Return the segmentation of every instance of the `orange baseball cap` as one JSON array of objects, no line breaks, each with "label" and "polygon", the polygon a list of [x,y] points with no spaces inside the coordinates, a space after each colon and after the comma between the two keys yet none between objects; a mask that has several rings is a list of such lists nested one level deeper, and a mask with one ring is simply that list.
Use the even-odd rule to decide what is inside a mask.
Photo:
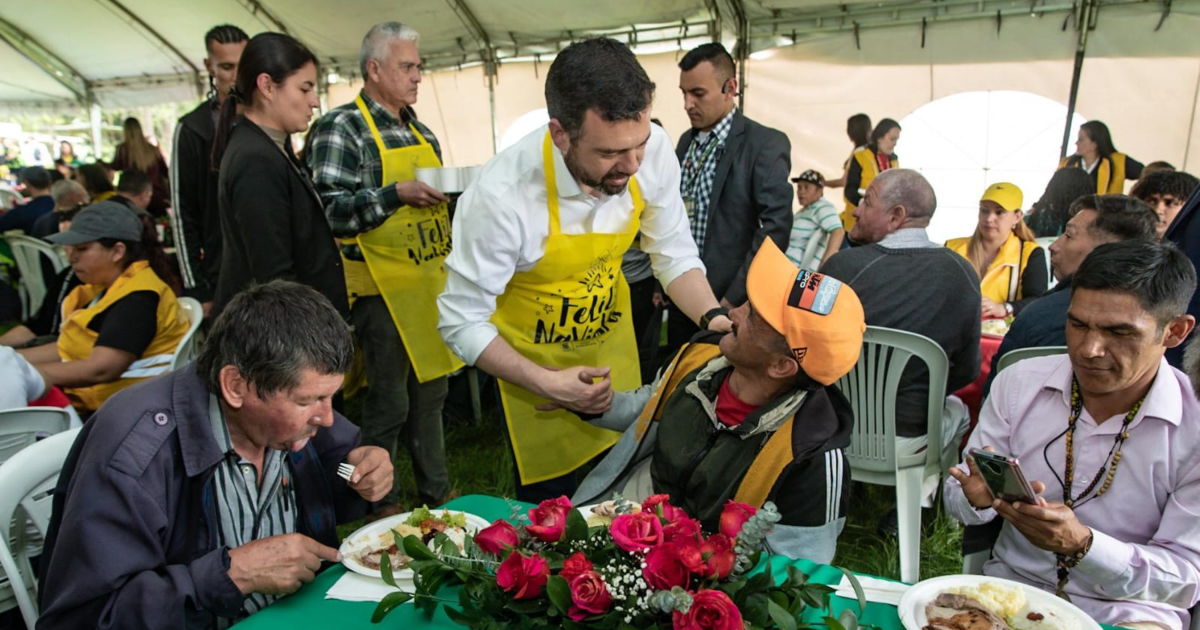
[{"label": "orange baseball cap", "polygon": [[747,291],[749,299],[756,312],[774,329],[784,336],[797,362],[808,376],[824,385],[829,385],[849,372],[858,360],[866,327],[863,308],[857,295],[851,288],[835,278],[797,268],[779,249],[771,239],[765,239],[751,264],[747,278]]}]

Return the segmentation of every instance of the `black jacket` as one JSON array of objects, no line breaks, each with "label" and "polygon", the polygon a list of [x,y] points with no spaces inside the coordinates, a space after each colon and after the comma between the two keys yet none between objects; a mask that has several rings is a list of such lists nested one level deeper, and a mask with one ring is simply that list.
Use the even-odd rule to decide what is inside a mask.
[{"label": "black jacket", "polygon": [[221,257],[221,230],[218,210],[217,191],[218,175],[211,165],[211,152],[215,129],[214,120],[215,100],[206,100],[177,122],[174,138],[170,175],[171,196],[174,213],[174,234],[181,277],[186,294],[203,302],[212,300],[216,286]]},{"label": "black jacket", "polygon": [[[790,142],[785,134],[747,118],[736,109],[724,150],[717,164],[704,247],[701,256],[707,270],[707,278],[718,300],[725,298],[736,307],[747,300],[745,282],[750,263],[765,238],[770,236],[783,252],[787,250],[792,224],[792,188],[788,180],[790,172]],[[695,128],[681,135],[676,152],[681,164],[696,132]]]},{"label": "black jacket", "polygon": [[[228,548],[217,546],[218,511],[212,476],[223,455],[214,437],[208,415],[209,393],[192,365],[117,393],[88,421],[69,452],[56,487],[51,522],[41,561],[39,630],[66,628],[185,629],[212,627],[213,615],[240,617],[243,597],[228,575]],[[290,455],[289,463],[295,483],[298,531],[328,546],[337,547],[336,523],[362,517],[370,505],[336,476],[337,465],[360,443],[359,430],[338,413],[331,428],[321,428],[303,449]]]},{"label": "black jacket", "polygon": [[251,284],[280,279],[292,280],[312,287],[329,299],[343,316],[348,317],[349,307],[340,253],[324,212],[323,205],[312,184],[306,168],[297,160],[288,144],[286,157],[262,129],[246,118],[241,118],[235,125],[220,164],[218,191],[222,243],[222,259],[213,312],[214,319],[234,295]]}]

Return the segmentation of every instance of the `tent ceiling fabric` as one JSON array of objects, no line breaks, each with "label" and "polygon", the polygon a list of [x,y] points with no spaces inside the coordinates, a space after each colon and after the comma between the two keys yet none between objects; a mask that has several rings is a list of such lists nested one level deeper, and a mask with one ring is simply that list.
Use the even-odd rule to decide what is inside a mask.
[{"label": "tent ceiling fabric", "polygon": [[[607,5],[602,11],[586,0],[410,0],[398,6],[393,0],[345,0],[334,9],[325,0],[62,0],[48,3],[0,3],[0,17],[25,31],[51,53],[77,70],[86,80],[95,100],[105,107],[126,107],[197,98],[203,87],[203,34],[213,25],[230,22],[253,34],[282,27],[315,50],[324,71],[356,75],[358,49],[362,36],[373,23],[395,18],[420,31],[422,52],[431,68],[476,63],[484,59],[469,22],[478,22],[499,60],[553,53],[569,39],[596,32],[618,33],[626,41],[660,41],[661,48],[688,47],[712,37],[710,5],[719,11],[727,44],[739,9],[748,17],[752,50],[787,45],[830,37],[845,38],[858,21],[866,28],[918,22],[894,28],[913,35],[901,56],[923,57],[920,19],[971,19],[996,21],[995,12],[1054,11],[1042,18],[1062,25],[1072,0],[854,0],[832,3],[828,0],[661,0]],[[1164,6],[1160,1],[1120,7],[1131,0],[1101,0],[1099,37],[1108,47],[1144,56],[1177,56],[1196,45],[1168,38],[1151,30]],[[75,97],[62,85],[7,44],[0,44],[0,104],[70,103]],[[1138,12],[1151,27],[1137,33],[1110,31],[1106,21],[1126,12]],[[1197,14],[1200,0],[1172,0],[1172,16]],[[1013,46],[1023,48],[1029,39],[1015,29],[1000,34],[1012,38]],[[118,8],[124,5],[149,27],[141,27]],[[852,55],[841,58],[845,64],[862,62]],[[929,59],[929,63],[957,63],[952,59]],[[973,58],[969,47],[961,53]],[[199,82],[192,66],[200,69]]]}]

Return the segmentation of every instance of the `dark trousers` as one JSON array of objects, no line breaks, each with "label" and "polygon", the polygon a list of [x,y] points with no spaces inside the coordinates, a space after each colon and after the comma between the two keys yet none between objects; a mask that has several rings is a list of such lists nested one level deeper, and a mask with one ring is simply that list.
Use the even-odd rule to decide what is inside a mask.
[{"label": "dark trousers", "polygon": [[[440,504],[450,490],[446,462],[442,411],[448,390],[447,377],[419,384],[400,335],[383,299],[378,296],[358,297],[351,310],[351,322],[361,345],[368,382],[361,418],[362,444],[383,447],[394,457],[399,439],[402,435],[412,460],[420,500],[432,506]],[[399,478],[397,474],[397,483],[384,501],[394,503],[399,500]]]},{"label": "dark trousers", "polygon": [[632,319],[641,368],[642,384],[652,382],[658,367],[658,358],[661,332],[661,311],[654,306],[653,298],[657,285],[656,279],[652,276],[630,284],[630,292]]}]

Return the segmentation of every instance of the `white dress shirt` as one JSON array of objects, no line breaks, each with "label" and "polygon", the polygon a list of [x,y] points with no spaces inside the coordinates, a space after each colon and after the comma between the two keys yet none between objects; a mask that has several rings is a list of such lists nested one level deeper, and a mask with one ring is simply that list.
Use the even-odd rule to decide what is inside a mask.
[{"label": "white dress shirt", "polygon": [[[459,199],[452,228],[453,249],[445,262],[448,272],[445,290],[438,299],[440,333],[451,350],[470,366],[499,333],[489,320],[514,273],[531,270],[543,257],[550,227],[542,149],[547,128],[543,126],[489,160],[477,181]],[[705,271],[692,236],[680,192],[680,168],[669,137],[663,129],[654,124],[636,178],[646,205],[641,215],[641,249],[650,255],[653,271],[664,287],[691,268]],[[617,233],[627,229],[633,217],[633,202],[628,187],[621,195],[595,197],[583,191],[568,170],[560,151],[554,146],[553,152],[562,234]]]}]

